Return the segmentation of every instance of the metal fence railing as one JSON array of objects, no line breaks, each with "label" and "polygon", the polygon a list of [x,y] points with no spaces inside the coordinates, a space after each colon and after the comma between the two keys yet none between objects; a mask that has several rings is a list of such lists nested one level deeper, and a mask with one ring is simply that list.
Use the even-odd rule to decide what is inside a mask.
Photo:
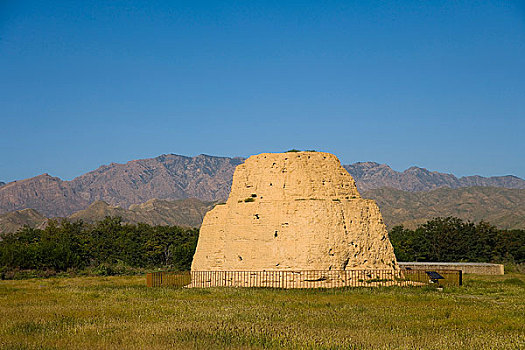
[{"label": "metal fence railing", "polygon": [[147,273],[146,277],[146,281],[147,287],[162,287],[166,286],[177,287],[184,287],[189,285],[192,280],[190,271],[186,271],[170,272],[161,271],[159,272]]},{"label": "metal fence railing", "polygon": [[166,286],[179,287],[201,288],[216,287],[256,287],[279,288],[322,288],[355,287],[404,286],[423,286],[431,284],[454,286],[462,285],[462,275],[461,270],[432,270],[444,278],[433,281],[425,270],[410,270],[406,269],[396,270],[389,270],[369,269],[367,270],[307,270],[287,271],[283,270],[267,271],[200,271],[168,272],[155,272],[147,274],[147,287],[154,287]]}]

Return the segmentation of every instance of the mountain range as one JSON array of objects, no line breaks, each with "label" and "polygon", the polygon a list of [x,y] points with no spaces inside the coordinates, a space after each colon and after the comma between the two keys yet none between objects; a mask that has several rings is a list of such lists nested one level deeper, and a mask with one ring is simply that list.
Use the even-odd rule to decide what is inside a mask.
[{"label": "mountain range", "polygon": [[432,218],[439,217],[453,216],[472,222],[486,221],[502,229],[525,229],[525,189],[511,189],[491,187],[481,187],[477,186],[454,189],[444,187],[425,192],[411,192],[388,188],[376,189],[362,192],[362,197],[374,199],[380,208],[386,225],[390,228],[396,225],[402,225],[412,229]]},{"label": "mountain range", "polygon": [[[0,185],[0,215],[25,209],[33,209],[45,217],[68,217],[77,212],[84,210],[97,201],[102,201],[112,208],[120,207],[121,210],[133,211],[131,206],[140,205],[154,199],[170,202],[181,199],[194,198],[206,202],[224,201],[229,193],[235,167],[243,162],[244,158],[236,157],[232,158],[203,155],[192,157],[170,154],[153,158],[130,161],[124,164],[113,163],[99,167],[70,181],[65,181],[47,174]],[[465,207],[464,201],[469,196],[482,196],[482,187],[506,189],[517,192],[519,198],[525,188],[525,180],[512,175],[491,177],[471,176],[458,178],[451,174],[441,173],[417,167],[412,167],[402,172],[395,171],[387,165],[373,162],[360,162],[344,166],[354,178],[360,191],[377,200],[382,211],[396,213],[396,217],[404,221],[384,219],[388,222],[406,222],[433,214],[445,215],[444,212],[453,212],[452,207]],[[503,213],[502,205],[512,209],[516,199],[508,200],[510,195],[506,192],[502,194],[495,190],[503,204],[493,204]],[[437,210],[440,196],[444,196],[449,201],[451,208],[444,211]],[[436,210],[425,210],[423,216],[422,209],[434,205]],[[476,186],[476,190],[453,191]]]},{"label": "mountain range", "polygon": [[[228,196],[234,169],[237,165],[243,162],[243,158],[216,157],[204,155],[191,157],[169,154],[153,158],[130,161],[124,164],[111,163],[68,181],[45,174],[31,178],[6,184],[0,188],[0,213],[29,208],[35,209],[47,216],[68,216],[98,200],[102,200],[112,205],[126,208],[133,204],[142,203],[154,198],[170,200],[189,198],[196,198],[206,201],[222,201]],[[344,166],[355,179],[360,191],[388,187],[405,191],[427,191],[441,187],[457,188],[475,186],[486,186],[523,189],[525,185],[524,180],[514,176],[483,177],[473,176],[458,178],[451,174],[432,172],[422,168],[412,167],[402,172],[395,171],[387,165],[370,162],[361,162]]]},{"label": "mountain range", "polygon": [[[525,190],[488,187],[468,187],[459,189],[441,188],[424,192],[411,192],[388,188],[376,189],[362,192],[363,197],[373,199],[378,203],[387,227],[391,228],[396,225],[402,225],[412,229],[432,218],[440,216],[454,216],[466,220],[476,222],[483,220],[503,229],[525,229]],[[153,199],[144,203],[132,205],[128,210],[102,201],[96,201],[85,209],[76,212],[69,216],[69,220],[82,220],[88,223],[93,223],[101,220],[108,216],[120,216],[125,223],[137,223],[141,222],[153,225],[173,225],[197,227],[201,225],[204,214],[214,206],[216,202],[206,202],[195,199],[188,199],[172,201]],[[0,215],[0,233],[13,232],[25,225],[41,228],[46,226],[48,219],[33,209],[25,209]]]},{"label": "mountain range", "polygon": [[355,180],[360,191],[387,187],[410,192],[427,191],[442,187],[457,188],[478,186],[487,187],[498,187],[520,189],[525,189],[525,180],[512,175],[487,177],[477,176],[467,176],[459,178],[451,174],[437,172],[413,166],[402,172],[395,171],[387,165],[373,162],[359,162],[349,165],[344,165],[345,169],[350,173]]},{"label": "mountain range", "polygon": [[127,208],[131,205],[142,203],[154,198],[159,199],[172,200],[188,198],[197,198],[204,201],[224,200],[228,196],[235,167],[243,162],[244,158],[231,158],[202,155],[194,157],[188,157],[170,154],[148,159],[136,160],[121,164],[114,163],[102,166],[95,170],[68,181],[45,174],[31,178],[12,182],[0,187],[0,214],[26,208],[34,208],[47,217],[66,217],[79,210],[87,208],[91,203],[100,200],[112,205]]}]

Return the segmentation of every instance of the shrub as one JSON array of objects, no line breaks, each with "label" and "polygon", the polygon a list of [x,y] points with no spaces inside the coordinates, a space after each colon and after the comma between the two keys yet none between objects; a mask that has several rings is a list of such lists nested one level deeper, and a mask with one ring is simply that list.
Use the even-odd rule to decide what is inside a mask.
[{"label": "shrub", "polygon": [[192,228],[183,228],[175,226],[153,226],[141,223],[136,225],[122,224],[121,219],[117,217],[108,217],[96,224],[88,225],[80,221],[72,223],[66,220],[60,223],[52,222],[43,230],[25,227],[15,233],[6,235],[0,243],[0,278],[8,279],[35,275],[42,277],[63,273],[76,273],[84,271],[98,275],[119,275],[132,273],[139,268],[168,267],[173,266],[179,269],[189,269],[195,249],[199,230]]}]

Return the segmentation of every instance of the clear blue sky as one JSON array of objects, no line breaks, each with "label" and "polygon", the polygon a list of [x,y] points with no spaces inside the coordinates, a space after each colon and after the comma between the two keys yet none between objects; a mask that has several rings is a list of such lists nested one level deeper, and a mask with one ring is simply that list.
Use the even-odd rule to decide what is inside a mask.
[{"label": "clear blue sky", "polygon": [[0,0],[0,181],[10,181],[45,173],[69,179],[104,164],[165,154],[243,156],[259,153],[284,151],[291,148],[325,150],[335,154],[345,163],[370,160],[385,163],[400,171],[412,165],[462,175],[480,174],[485,176],[511,174],[525,178],[525,1],[237,1],[44,1]]}]

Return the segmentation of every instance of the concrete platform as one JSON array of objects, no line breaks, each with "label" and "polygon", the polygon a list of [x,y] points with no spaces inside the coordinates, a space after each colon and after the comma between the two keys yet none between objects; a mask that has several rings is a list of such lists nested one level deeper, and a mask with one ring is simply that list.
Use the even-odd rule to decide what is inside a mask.
[{"label": "concrete platform", "polygon": [[399,266],[403,268],[409,268],[415,270],[429,270],[433,269],[437,270],[441,269],[444,270],[450,269],[454,270],[460,270],[464,273],[470,274],[493,275],[504,275],[504,267],[502,264],[482,263],[472,263],[450,262],[398,262]]}]

